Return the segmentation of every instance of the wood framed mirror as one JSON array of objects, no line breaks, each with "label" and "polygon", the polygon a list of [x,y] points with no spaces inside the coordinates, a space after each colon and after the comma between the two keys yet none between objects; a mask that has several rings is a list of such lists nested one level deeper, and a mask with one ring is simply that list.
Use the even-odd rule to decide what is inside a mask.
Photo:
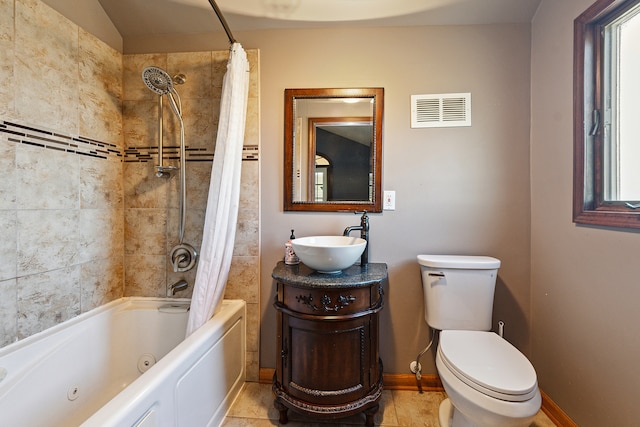
[{"label": "wood framed mirror", "polygon": [[329,89],[285,89],[284,211],[357,211],[382,212],[382,128],[384,104],[384,88],[333,88]]}]

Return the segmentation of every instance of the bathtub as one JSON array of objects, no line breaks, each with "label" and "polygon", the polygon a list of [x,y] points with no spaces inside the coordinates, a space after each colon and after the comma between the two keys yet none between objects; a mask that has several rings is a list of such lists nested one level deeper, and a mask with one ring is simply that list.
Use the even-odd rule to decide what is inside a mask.
[{"label": "bathtub", "polygon": [[1,349],[0,354],[0,425],[8,427],[69,427],[73,426],[92,427],[151,427],[160,426],[185,427],[218,426],[245,381],[245,302],[238,300],[225,300],[219,313],[185,340],[189,300],[152,298],[122,298]]}]

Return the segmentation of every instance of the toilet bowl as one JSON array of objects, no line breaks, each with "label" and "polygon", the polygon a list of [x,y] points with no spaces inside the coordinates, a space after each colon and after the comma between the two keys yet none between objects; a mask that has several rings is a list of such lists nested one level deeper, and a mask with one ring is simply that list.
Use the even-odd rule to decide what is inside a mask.
[{"label": "toilet bowl", "polygon": [[429,326],[441,332],[436,357],[436,367],[448,398],[440,406],[439,418],[441,427],[527,427],[541,407],[541,397],[534,368],[526,357],[510,343],[497,334],[490,332],[495,284],[500,261],[492,257],[476,256],[420,255],[418,259],[421,269],[425,303],[425,319]]},{"label": "toilet bowl", "polygon": [[443,404],[440,411],[440,423],[442,427],[490,427],[515,427],[528,426],[541,406],[541,396],[538,388],[535,370],[526,357],[505,340],[493,332],[475,331],[442,331],[436,357],[437,370],[450,401]]}]

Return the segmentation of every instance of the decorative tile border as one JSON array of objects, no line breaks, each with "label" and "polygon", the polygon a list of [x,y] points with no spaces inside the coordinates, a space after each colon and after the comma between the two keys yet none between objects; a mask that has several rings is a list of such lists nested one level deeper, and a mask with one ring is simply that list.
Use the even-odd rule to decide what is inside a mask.
[{"label": "decorative tile border", "polygon": [[[144,146],[142,147],[129,147],[125,149],[124,162],[145,162],[157,159],[158,149],[154,146]],[[214,154],[212,149],[202,148],[190,148],[188,145],[185,149],[187,162],[194,162],[201,161],[212,162]],[[242,160],[258,160],[259,156],[259,149],[257,145],[243,145]],[[163,146],[163,158],[166,160],[179,160],[179,147],[173,145]]]},{"label": "decorative tile border", "polygon": [[[101,159],[119,159],[125,162],[147,162],[157,158],[157,146],[129,147],[123,150],[113,144],[108,143],[81,136],[76,137],[31,125],[25,125],[0,119],[0,134],[4,134],[9,141],[48,149],[93,157]],[[191,162],[199,161],[212,162],[214,154],[213,150],[204,148],[191,148],[186,146],[186,161]],[[259,160],[259,147],[255,145],[243,146],[242,160]],[[164,158],[170,160],[179,158],[179,146],[164,146]]]},{"label": "decorative tile border", "polygon": [[116,145],[99,141],[84,137],[75,137],[57,132],[29,125],[18,124],[4,120],[0,120],[0,133],[5,134],[9,141],[60,151],[103,159],[116,158],[122,158],[122,154],[120,149]]}]

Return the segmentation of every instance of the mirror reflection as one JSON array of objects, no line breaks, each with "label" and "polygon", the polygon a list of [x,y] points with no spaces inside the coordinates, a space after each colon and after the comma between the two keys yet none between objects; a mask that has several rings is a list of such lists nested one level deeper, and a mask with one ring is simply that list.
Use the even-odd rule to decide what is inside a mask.
[{"label": "mirror reflection", "polygon": [[285,97],[285,210],[330,211],[355,210],[381,211],[381,174],[383,89],[379,88],[361,89],[286,89]]}]

